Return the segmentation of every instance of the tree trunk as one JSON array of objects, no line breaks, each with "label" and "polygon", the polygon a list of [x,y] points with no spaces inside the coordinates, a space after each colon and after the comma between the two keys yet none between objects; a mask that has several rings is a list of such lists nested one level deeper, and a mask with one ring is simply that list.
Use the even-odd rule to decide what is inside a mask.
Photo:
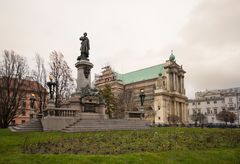
[{"label": "tree trunk", "polygon": [[112,120],[112,113],[110,111],[108,115],[110,120],[111,118]]},{"label": "tree trunk", "polygon": [[8,121],[3,119],[2,121],[1,119],[1,126],[0,124],[1,128],[8,128]]}]

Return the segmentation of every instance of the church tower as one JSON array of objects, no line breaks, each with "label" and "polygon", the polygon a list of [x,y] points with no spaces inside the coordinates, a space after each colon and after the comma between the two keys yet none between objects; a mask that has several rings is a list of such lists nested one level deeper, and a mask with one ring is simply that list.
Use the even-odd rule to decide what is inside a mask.
[{"label": "church tower", "polygon": [[183,70],[182,66],[179,66],[176,62],[175,57],[171,51],[171,54],[169,58],[164,65],[164,69],[163,74],[161,74],[156,82],[156,87],[154,99],[154,107],[156,114],[155,122],[158,123],[170,123],[175,121],[171,119],[179,119],[175,122],[183,123],[187,123],[188,118],[187,109],[187,97],[185,96],[184,79],[184,74],[187,73]]}]

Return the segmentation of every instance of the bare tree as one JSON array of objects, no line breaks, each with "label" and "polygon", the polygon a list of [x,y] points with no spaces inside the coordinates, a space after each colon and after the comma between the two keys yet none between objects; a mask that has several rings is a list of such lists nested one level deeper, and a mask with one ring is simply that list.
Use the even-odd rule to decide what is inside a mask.
[{"label": "bare tree", "polygon": [[41,113],[45,107],[46,103],[47,90],[46,89],[47,85],[46,84],[47,78],[44,60],[43,59],[39,54],[37,54],[35,55],[36,69],[32,71],[32,76],[34,81],[38,82],[37,86],[34,86],[35,93],[36,93],[39,100],[37,101],[39,101],[38,105]]},{"label": "bare tree", "polygon": [[56,107],[60,107],[61,101],[64,99],[69,97],[73,89],[74,84],[72,76],[72,72],[66,61],[64,59],[64,55],[60,52],[53,51],[50,55],[50,75],[52,76],[56,83],[56,88],[55,103]]},{"label": "bare tree", "polygon": [[0,127],[3,128],[7,128],[10,123],[19,113],[19,109],[22,98],[24,97],[26,93],[25,94],[26,89],[24,89],[24,84],[26,87],[26,80],[24,80],[26,77],[28,73],[28,67],[25,59],[21,56],[12,51],[5,50],[3,54],[3,57],[0,64]]}]

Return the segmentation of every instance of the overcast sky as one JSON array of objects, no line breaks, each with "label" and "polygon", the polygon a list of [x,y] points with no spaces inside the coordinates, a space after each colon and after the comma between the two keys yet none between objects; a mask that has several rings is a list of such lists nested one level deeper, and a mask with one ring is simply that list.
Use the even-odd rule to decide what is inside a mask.
[{"label": "overcast sky", "polygon": [[0,0],[0,52],[6,49],[15,51],[19,54],[27,57],[29,65],[33,67],[33,61],[35,53],[39,53],[45,60],[48,64],[49,54],[54,50],[63,53],[67,62],[72,69],[76,78],[76,70],[74,65],[79,54],[80,43],[79,38],[84,32],[88,33],[91,47],[90,54],[90,59],[94,66],[92,70],[93,75],[101,72],[101,67],[110,64],[118,73],[123,73],[163,63],[167,60],[172,49],[173,50],[178,64],[182,65],[186,71],[185,80],[185,86],[188,98],[193,98],[195,92],[207,89],[213,89],[235,87],[240,87],[240,0],[37,0]]}]

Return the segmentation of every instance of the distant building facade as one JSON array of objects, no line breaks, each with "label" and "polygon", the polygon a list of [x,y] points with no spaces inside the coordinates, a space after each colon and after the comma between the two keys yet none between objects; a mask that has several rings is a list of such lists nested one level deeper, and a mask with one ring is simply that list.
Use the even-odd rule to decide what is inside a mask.
[{"label": "distant building facade", "polygon": [[[45,107],[47,103],[47,96],[48,92],[47,91],[42,85],[35,81],[29,80],[21,80],[21,85],[19,85],[19,90],[17,96],[21,96],[21,98],[16,98],[15,102],[16,101],[19,101],[18,105],[18,109],[16,112],[15,118],[14,118],[10,124],[11,125],[16,125],[21,124],[27,122],[37,114],[40,110],[41,109],[45,108]],[[15,85],[17,80],[19,79],[12,79],[8,85]],[[1,88],[2,87],[6,87],[2,79],[0,79],[0,90]],[[11,92],[14,92],[15,92],[14,87],[13,87],[10,86],[9,88]],[[32,109],[31,107],[31,99],[34,100],[33,107]],[[12,91],[11,90],[12,87]]]},{"label": "distant building facade", "polygon": [[207,120],[206,119],[206,123],[211,123],[215,124],[222,123],[221,121],[217,120],[217,119],[216,115],[220,112],[224,110],[226,110],[235,113],[237,117],[237,119],[234,123],[238,123],[240,106],[240,87],[238,88],[232,88],[226,89],[212,90],[200,92],[196,92],[195,97],[195,99],[189,99],[188,107],[189,113],[189,122],[194,122],[191,120],[191,116],[195,113],[201,113],[205,115]]},{"label": "distant building facade", "polygon": [[[117,95],[125,94],[126,99],[123,103],[125,102],[125,111],[139,111],[143,109],[140,102],[140,94],[143,90],[145,95],[145,100],[143,106],[145,113],[148,111],[153,111],[154,114],[152,118],[156,124],[169,124],[169,115],[175,115],[180,118],[179,123],[184,123],[185,125],[188,121],[187,104],[187,97],[185,96],[184,79],[184,74],[186,73],[181,66],[177,64],[175,60],[175,57],[172,53],[169,59],[165,63],[135,71],[123,74],[120,74],[112,70],[110,66],[104,67],[102,73],[96,78],[95,82],[95,86],[100,89],[101,89],[107,84],[111,85],[112,90],[116,97]],[[147,119],[152,119],[150,118],[144,118]]]},{"label": "distant building facade", "polygon": [[[14,120],[13,119],[13,124],[17,124],[16,125],[24,123],[29,121],[31,118],[36,117],[36,114],[40,112],[40,110],[45,108],[47,104],[47,97],[48,93],[46,89],[42,85],[35,81],[27,80],[26,80],[21,90],[25,93],[25,95],[22,99],[20,103],[19,111]],[[31,108],[31,99],[35,99],[34,100],[33,108]]]}]

